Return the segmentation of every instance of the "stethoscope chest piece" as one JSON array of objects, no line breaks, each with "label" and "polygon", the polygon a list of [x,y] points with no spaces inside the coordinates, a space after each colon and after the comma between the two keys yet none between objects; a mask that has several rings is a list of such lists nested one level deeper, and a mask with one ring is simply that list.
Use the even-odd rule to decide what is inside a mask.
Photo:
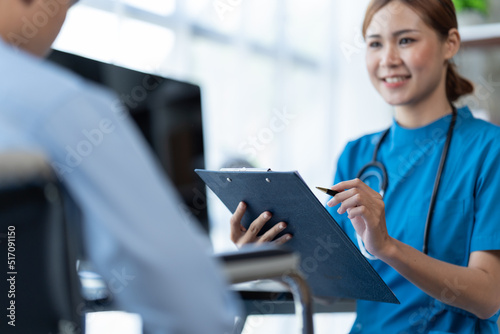
[{"label": "stethoscope chest piece", "polygon": [[377,189],[381,196],[384,197],[385,191],[387,187],[388,179],[387,171],[383,164],[377,161],[371,161],[371,162],[362,167],[358,173],[357,178],[358,178],[369,186],[373,189]]},{"label": "stethoscope chest piece", "polygon": [[[367,184],[373,189],[377,189],[383,198],[384,197],[388,183],[388,174],[386,168],[381,162],[377,160],[377,156],[380,147],[385,138],[389,134],[390,128],[382,133],[375,147],[371,161],[362,167],[358,172],[356,177]],[[433,212],[442,173],[446,160],[454,128],[456,121],[457,113],[456,109],[452,106],[453,109],[451,121],[449,126],[446,139],[437,171],[428,212],[425,224],[423,248],[422,250],[424,254],[428,254],[428,243],[430,227],[432,220],[432,212]],[[376,260],[376,257],[368,253],[360,236],[356,234],[358,245],[363,255],[370,260]]]}]

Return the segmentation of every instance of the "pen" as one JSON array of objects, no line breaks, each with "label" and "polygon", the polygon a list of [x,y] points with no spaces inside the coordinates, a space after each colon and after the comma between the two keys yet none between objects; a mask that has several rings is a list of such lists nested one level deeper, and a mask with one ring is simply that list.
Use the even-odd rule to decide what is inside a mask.
[{"label": "pen", "polygon": [[339,193],[339,192],[332,190],[328,188],[319,187],[315,187],[319,190],[331,196],[334,196]]}]

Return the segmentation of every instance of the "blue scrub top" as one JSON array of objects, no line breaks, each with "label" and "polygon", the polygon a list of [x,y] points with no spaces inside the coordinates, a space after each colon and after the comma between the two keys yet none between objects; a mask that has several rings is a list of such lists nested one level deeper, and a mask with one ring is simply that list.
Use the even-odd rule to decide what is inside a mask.
[{"label": "blue scrub top", "polygon": [[[429,237],[429,255],[440,260],[467,267],[471,251],[500,250],[500,204],[500,128],[484,121],[474,118],[468,107],[459,109],[446,164],[443,170]],[[424,227],[437,170],[452,115],[448,115],[427,126],[415,129],[407,129],[400,126],[394,121],[379,150],[377,160],[384,164],[388,173],[388,184],[384,198],[388,231],[391,236],[419,250],[423,247]],[[447,305],[429,296],[407,280],[392,268],[379,260],[369,260],[372,265],[401,301],[400,305],[361,301],[357,302],[357,318],[350,333],[498,333],[497,322],[498,315],[486,320],[481,320],[469,312]],[[361,167],[370,161],[381,133],[374,133],[349,143],[339,159],[335,182],[354,179]],[[451,302],[467,287],[457,278],[445,284],[449,287],[442,292],[443,299]],[[328,210],[357,246],[356,234],[346,214],[337,215],[337,206]],[[376,178],[369,178],[366,183],[378,191],[378,182]]]}]

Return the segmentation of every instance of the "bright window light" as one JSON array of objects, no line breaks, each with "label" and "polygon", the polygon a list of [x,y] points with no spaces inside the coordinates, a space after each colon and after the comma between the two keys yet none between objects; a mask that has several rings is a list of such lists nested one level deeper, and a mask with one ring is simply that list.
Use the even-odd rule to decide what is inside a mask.
[{"label": "bright window light", "polygon": [[87,334],[100,334],[104,333],[109,334],[142,334],[142,318],[137,314],[128,313],[119,311],[109,311],[107,312],[91,312],[86,314],[85,323]]},{"label": "bright window light", "polygon": [[154,0],[121,0],[125,3],[144,10],[157,14],[167,16],[171,14],[175,11],[176,7],[175,0],[160,0],[162,1]]},{"label": "bright window light", "polygon": [[198,24],[214,31],[230,34],[234,34],[238,31],[242,21],[243,15],[244,1],[240,0],[184,0],[183,7],[187,15]]},{"label": "bright window light", "polygon": [[65,24],[53,46],[56,49],[106,62],[112,61],[114,53],[114,46],[116,43],[116,37],[118,33],[118,24],[119,20],[116,14],[81,5],[73,7],[69,12]]},{"label": "bright window light", "polygon": [[176,36],[172,30],[156,25],[134,19],[124,18],[120,21],[119,28],[119,36],[116,46],[115,63],[133,69],[153,73],[157,73],[161,67],[162,63],[167,59],[175,45]]},{"label": "bright window light", "polygon": [[155,72],[161,68],[161,64],[168,58],[175,44],[175,35],[173,31],[163,27],[138,20],[125,17],[120,17],[114,13],[101,10],[82,5],[74,8],[68,13],[68,17],[61,33],[54,44],[54,48],[63,51],[76,54],[108,63],[117,64],[140,71]]},{"label": "bright window light", "polygon": [[251,38],[267,45],[272,45],[276,43],[277,19],[276,11],[278,4],[276,0],[252,0],[245,5],[249,6],[245,8],[247,17],[244,21],[246,34]]},{"label": "bright window light", "polygon": [[188,14],[194,17],[198,17],[202,12],[208,8],[212,8],[213,4],[208,0],[187,0],[184,5],[186,10]]},{"label": "bright window light", "polygon": [[[287,21],[285,26],[288,42],[292,49],[313,59],[328,59],[328,53],[330,50],[330,42],[329,44],[331,30],[330,26],[332,14],[329,10],[331,4],[323,0],[310,0],[308,1],[298,0],[287,1]],[[353,26],[352,22],[349,26]]]}]

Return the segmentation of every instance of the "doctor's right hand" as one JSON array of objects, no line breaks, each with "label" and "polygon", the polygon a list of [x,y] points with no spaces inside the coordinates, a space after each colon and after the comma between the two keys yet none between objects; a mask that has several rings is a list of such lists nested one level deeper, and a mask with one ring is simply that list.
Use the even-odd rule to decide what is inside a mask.
[{"label": "doctor's right hand", "polygon": [[238,206],[230,220],[231,230],[231,241],[239,248],[247,244],[254,243],[259,244],[267,242],[272,242],[277,245],[280,245],[286,242],[292,238],[291,234],[286,234],[273,241],[276,236],[286,228],[286,223],[282,222],[278,223],[261,236],[258,235],[264,225],[270,220],[272,216],[270,212],[265,212],[263,213],[251,223],[248,229],[241,225],[241,220],[246,210],[246,203],[240,202]]}]

